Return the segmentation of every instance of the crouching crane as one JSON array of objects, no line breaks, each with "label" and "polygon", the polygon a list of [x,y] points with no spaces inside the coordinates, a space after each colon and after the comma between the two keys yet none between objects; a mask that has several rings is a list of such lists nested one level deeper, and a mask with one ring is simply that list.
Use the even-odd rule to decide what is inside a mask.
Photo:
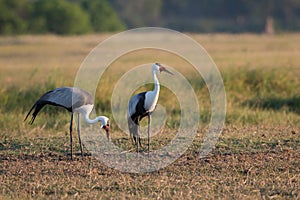
[{"label": "crouching crane", "polygon": [[150,146],[150,118],[151,113],[155,110],[157,103],[159,95],[160,90],[160,86],[156,73],[166,72],[172,75],[174,74],[169,71],[165,68],[165,67],[158,63],[156,63],[152,65],[152,74],[154,81],[154,90],[152,91],[148,91],[137,94],[132,97],[129,102],[128,107],[128,117],[127,115],[128,121],[128,127],[130,132],[130,136],[132,143],[135,143],[137,152],[139,152],[139,146],[142,146],[141,143],[139,132],[139,124],[142,119],[143,118],[147,116],[148,118],[148,154],[149,156]]},{"label": "crouching crane", "polygon": [[91,94],[84,90],[79,88],[73,87],[62,87],[47,92],[38,99],[32,107],[23,121],[25,121],[33,110],[32,117],[29,123],[32,124],[40,110],[47,104],[55,106],[59,106],[64,108],[71,112],[70,127],[70,140],[71,160],[72,158],[72,134],[73,114],[78,112],[78,119],[77,128],[81,154],[83,156],[82,143],[80,136],[80,113],[84,119],[87,123],[92,124],[100,122],[100,127],[106,131],[107,139],[110,140],[110,130],[109,119],[104,116],[99,116],[94,119],[90,119],[89,116],[94,106],[94,98]]}]

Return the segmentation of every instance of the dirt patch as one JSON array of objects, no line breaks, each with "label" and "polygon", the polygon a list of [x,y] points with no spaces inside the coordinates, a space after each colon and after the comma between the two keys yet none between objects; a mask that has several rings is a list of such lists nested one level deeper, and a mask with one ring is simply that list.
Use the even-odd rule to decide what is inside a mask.
[{"label": "dirt patch", "polygon": [[205,158],[200,159],[196,152],[189,151],[175,162],[164,169],[155,172],[143,174],[137,174],[123,173],[107,167],[97,160],[89,156],[76,156],[73,161],[66,156],[52,153],[46,154],[39,153],[31,155],[0,155],[1,169],[0,167],[1,195],[13,198],[22,198],[26,197],[35,198],[62,198],[67,197],[94,198],[104,197],[111,198],[135,197],[140,198],[173,198],[177,199],[188,198],[194,199],[197,198],[243,198],[247,197],[266,198],[270,197],[295,198],[299,197],[300,163],[300,154],[298,150],[273,150],[268,152],[246,153],[240,153],[212,154]]}]

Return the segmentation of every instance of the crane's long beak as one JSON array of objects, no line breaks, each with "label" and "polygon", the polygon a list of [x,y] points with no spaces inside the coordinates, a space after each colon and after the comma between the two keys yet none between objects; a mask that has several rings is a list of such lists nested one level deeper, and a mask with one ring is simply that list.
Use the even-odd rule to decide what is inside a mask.
[{"label": "crane's long beak", "polygon": [[172,75],[174,75],[174,74],[165,68],[166,67],[160,66],[159,68],[160,72],[166,72]]},{"label": "crane's long beak", "polygon": [[106,126],[105,124],[102,128],[106,131],[107,138],[109,142],[110,140],[110,127],[108,123]]}]

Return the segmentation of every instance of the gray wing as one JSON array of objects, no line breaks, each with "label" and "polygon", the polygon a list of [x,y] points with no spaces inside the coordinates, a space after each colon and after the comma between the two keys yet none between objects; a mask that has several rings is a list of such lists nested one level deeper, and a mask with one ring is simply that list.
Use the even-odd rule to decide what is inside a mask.
[{"label": "gray wing", "polygon": [[86,104],[93,104],[94,99],[92,95],[86,91],[79,88],[71,87],[61,87],[46,93],[37,101],[58,106],[62,106],[70,111],[74,108],[76,108]]},{"label": "gray wing", "polygon": [[59,106],[63,107],[69,111],[72,112],[73,109],[81,106],[87,104],[93,104],[94,100],[93,96],[89,93],[86,91],[79,88],[71,87],[61,87],[50,91],[41,96],[39,100],[37,100],[28,113],[24,120],[25,121],[32,111],[34,109],[35,109],[32,115],[32,118],[30,123],[32,124],[36,116],[43,107],[48,104],[50,105]]}]

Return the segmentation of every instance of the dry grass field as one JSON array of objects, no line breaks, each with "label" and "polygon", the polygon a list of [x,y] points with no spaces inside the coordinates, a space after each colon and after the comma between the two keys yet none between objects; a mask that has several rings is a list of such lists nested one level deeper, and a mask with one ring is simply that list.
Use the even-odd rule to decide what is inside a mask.
[{"label": "dry grass field", "polygon": [[[124,173],[108,167],[94,158],[85,149],[85,156],[81,157],[77,146],[75,160],[69,160],[69,137],[68,133],[69,115],[65,110],[51,107],[43,109],[32,126],[23,122],[24,117],[37,98],[48,90],[65,85],[72,85],[78,69],[88,54],[97,44],[110,36],[108,33],[100,35],[76,36],[65,37],[52,35],[42,36],[28,36],[0,37],[0,171],[0,199],[175,199],[300,199],[300,193],[300,47],[300,34],[281,34],[272,36],[244,34],[240,35],[229,35],[225,34],[207,35],[193,34],[189,35],[204,47],[218,66],[223,78],[227,97],[227,115],[222,133],[213,151],[206,158],[200,158],[198,152],[210,118],[210,104],[207,89],[200,78],[193,75],[192,69],[187,68],[180,69],[190,82],[201,105],[201,122],[199,126],[198,134],[190,147],[178,160],[166,167],[155,172],[140,174]],[[110,97],[115,83],[125,69],[138,65],[151,62],[156,55],[158,61],[173,66],[182,65],[184,61],[175,59],[166,53],[148,50],[126,55],[115,62],[105,71],[105,78],[99,84],[96,95],[96,110],[111,117],[110,106]],[[150,145],[158,148],[172,137],[172,133],[180,117],[179,103],[161,95],[159,103],[168,108],[167,112],[170,117],[162,135],[157,136]],[[129,137],[116,128],[111,133],[113,143],[126,148],[132,148]],[[162,88],[162,94],[173,95],[166,88]]]}]

